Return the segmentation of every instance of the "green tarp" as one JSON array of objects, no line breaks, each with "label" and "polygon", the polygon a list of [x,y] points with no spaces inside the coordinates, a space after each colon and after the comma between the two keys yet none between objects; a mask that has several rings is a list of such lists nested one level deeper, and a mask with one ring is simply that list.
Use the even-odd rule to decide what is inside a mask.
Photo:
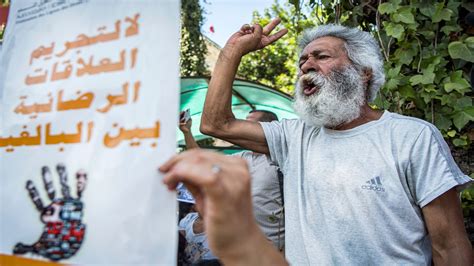
[{"label": "green tarp", "polygon": [[[232,93],[232,106],[234,115],[240,119],[245,119],[249,111],[255,109],[273,111],[280,119],[285,118],[295,118],[297,117],[292,108],[292,97],[275,89],[256,83],[238,79],[234,81]],[[189,108],[193,122],[192,128],[192,132],[196,140],[202,140],[210,137],[200,133],[199,127],[201,116],[209,81],[209,77],[189,77],[181,78],[181,83],[180,110],[185,110]],[[178,128],[177,135],[178,145],[183,147],[184,143],[183,135]],[[236,149],[228,148],[219,148],[226,153],[232,153]]]}]

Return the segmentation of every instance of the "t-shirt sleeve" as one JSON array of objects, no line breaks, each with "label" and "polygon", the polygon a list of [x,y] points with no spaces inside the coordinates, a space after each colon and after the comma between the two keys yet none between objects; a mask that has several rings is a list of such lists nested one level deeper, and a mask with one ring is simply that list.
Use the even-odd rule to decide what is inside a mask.
[{"label": "t-shirt sleeve", "polygon": [[284,119],[282,122],[275,121],[271,122],[259,122],[262,126],[265,136],[270,153],[270,157],[272,161],[277,163],[282,168],[286,158],[286,154],[288,154],[288,145],[287,140],[285,137],[285,126],[284,124],[287,120]]},{"label": "t-shirt sleeve", "polygon": [[423,207],[450,189],[456,187],[460,190],[473,181],[469,176],[463,174],[455,162],[451,154],[447,144],[438,130],[433,126],[429,125],[423,129],[415,142],[410,153],[409,164],[407,173],[412,182],[409,182],[415,186],[414,190],[417,203],[420,207]]}]

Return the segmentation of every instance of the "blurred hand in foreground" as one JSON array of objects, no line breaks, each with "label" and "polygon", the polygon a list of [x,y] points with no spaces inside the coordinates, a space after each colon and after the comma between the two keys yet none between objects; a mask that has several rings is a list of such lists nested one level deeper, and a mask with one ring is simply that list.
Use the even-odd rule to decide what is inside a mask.
[{"label": "blurred hand in foreground", "polygon": [[184,152],[173,157],[158,169],[165,174],[163,181],[170,190],[174,190],[179,182],[183,182],[193,195],[196,201],[196,206],[203,217],[210,248],[216,256],[220,258],[225,264],[268,265],[287,265],[283,257],[271,244],[260,230],[254,218],[252,205],[250,184],[251,180],[246,162],[240,158],[222,155],[212,152],[201,150],[192,150]]}]

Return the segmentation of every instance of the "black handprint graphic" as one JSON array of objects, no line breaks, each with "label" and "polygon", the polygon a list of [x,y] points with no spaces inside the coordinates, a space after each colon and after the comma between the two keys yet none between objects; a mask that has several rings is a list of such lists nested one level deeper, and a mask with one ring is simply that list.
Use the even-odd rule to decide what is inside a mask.
[{"label": "black handprint graphic", "polygon": [[46,166],[42,167],[41,171],[44,187],[51,202],[48,206],[44,206],[33,181],[29,180],[26,183],[26,188],[36,208],[40,213],[40,220],[45,226],[39,240],[30,245],[21,243],[17,243],[13,249],[13,254],[24,254],[29,252],[40,255],[54,261],[70,258],[79,250],[83,241],[85,235],[86,227],[82,222],[83,210],[83,204],[81,200],[82,195],[87,183],[87,173],[80,169],[76,174],[76,178],[77,198],[72,198],[68,184],[66,168],[64,164],[58,164],[56,168],[59,177],[61,188],[62,198],[56,198],[50,169]]}]

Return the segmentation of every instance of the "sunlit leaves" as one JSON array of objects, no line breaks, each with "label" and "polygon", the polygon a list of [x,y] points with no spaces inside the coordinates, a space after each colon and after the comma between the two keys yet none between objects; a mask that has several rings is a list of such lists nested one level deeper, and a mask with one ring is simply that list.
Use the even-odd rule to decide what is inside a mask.
[{"label": "sunlit leaves", "polygon": [[461,130],[468,122],[473,121],[474,121],[474,107],[470,106],[472,107],[467,107],[463,110],[456,112],[453,116],[453,120],[454,124],[458,130]]},{"label": "sunlit leaves", "polygon": [[380,4],[378,7],[379,12],[382,14],[389,14],[393,13],[398,10],[399,5],[401,2],[401,0],[393,0],[395,1],[391,1],[384,3]]},{"label": "sunlit leaves", "polygon": [[450,20],[452,15],[453,15],[453,11],[447,8],[444,8],[444,3],[437,3],[439,4],[435,4],[435,11],[433,15],[431,16],[432,20],[433,23],[437,23],[441,21],[442,20],[448,21]]},{"label": "sunlit leaves", "polygon": [[408,24],[414,24],[415,22],[415,20],[413,14],[411,13],[412,9],[409,7],[402,7],[404,8],[400,8],[397,12],[393,14],[393,18],[394,22],[402,22]]},{"label": "sunlit leaves", "polygon": [[388,22],[383,22],[384,27],[386,32],[388,36],[392,36],[399,40],[403,38],[404,36],[404,31],[405,31],[403,26],[399,24]]},{"label": "sunlit leaves", "polygon": [[474,37],[470,37],[465,40],[465,42],[458,41],[452,42],[449,44],[448,49],[450,56],[454,59],[462,59],[466,61],[473,62],[474,62]]},{"label": "sunlit leaves", "polygon": [[181,20],[182,24],[181,29],[181,41],[180,39],[181,49],[180,64],[181,66],[180,71],[182,76],[198,76],[206,74],[205,56],[207,52],[207,49],[202,35],[200,31],[203,21],[203,15],[202,17],[203,10],[200,5],[198,0],[187,0],[181,2]]}]

